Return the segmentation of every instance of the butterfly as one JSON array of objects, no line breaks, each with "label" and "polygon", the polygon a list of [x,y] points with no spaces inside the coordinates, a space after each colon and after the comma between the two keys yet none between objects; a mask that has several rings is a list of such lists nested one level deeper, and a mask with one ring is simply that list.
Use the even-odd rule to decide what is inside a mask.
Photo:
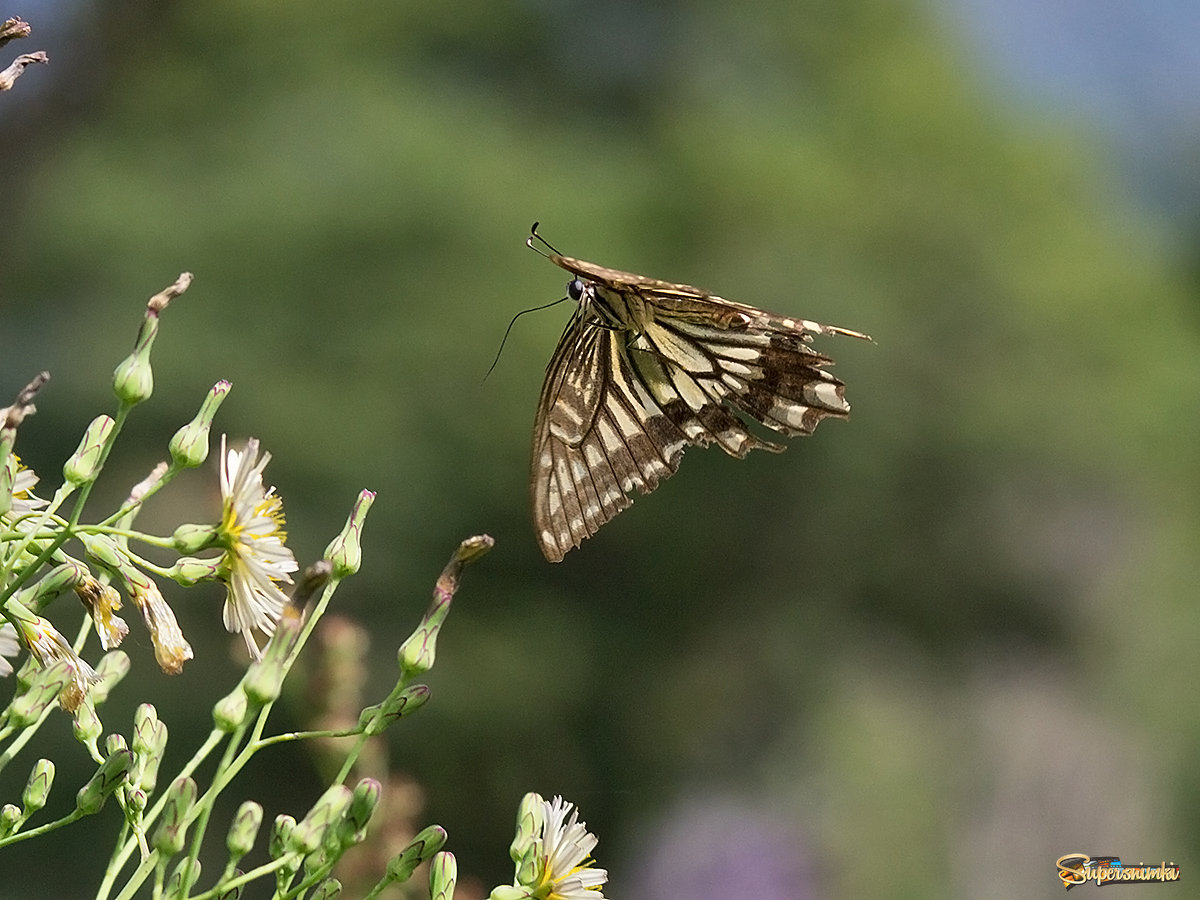
[{"label": "butterfly", "polygon": [[833,361],[810,347],[811,335],[840,334],[871,341],[867,334],[767,312],[688,285],[663,281],[563,256],[540,236],[535,222],[526,244],[571,274],[566,294],[578,304],[548,364],[535,418],[531,465],[531,497],[536,535],[546,560],[556,563],[631,503],[631,492],[649,493],[678,469],[685,447],[715,443],[730,455],[743,459],[753,448],[782,453],[784,446],[752,435],[738,412],[785,436],[809,435],[824,417],[848,417],[843,383],[822,368]]}]

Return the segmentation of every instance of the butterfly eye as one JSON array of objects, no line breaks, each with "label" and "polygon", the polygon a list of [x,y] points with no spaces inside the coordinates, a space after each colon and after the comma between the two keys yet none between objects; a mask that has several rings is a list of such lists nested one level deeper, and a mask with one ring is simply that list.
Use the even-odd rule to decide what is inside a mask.
[{"label": "butterfly eye", "polygon": [[584,290],[584,286],[581,280],[577,278],[570,281],[567,285],[567,291],[571,300],[578,302],[582,297]]}]

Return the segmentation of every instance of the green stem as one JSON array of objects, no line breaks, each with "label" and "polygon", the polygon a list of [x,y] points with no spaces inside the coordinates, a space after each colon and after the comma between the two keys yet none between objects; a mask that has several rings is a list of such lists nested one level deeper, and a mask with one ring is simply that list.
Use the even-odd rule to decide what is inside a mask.
[{"label": "green stem", "polygon": [[234,888],[241,886],[289,865],[298,864],[295,855],[289,853],[229,880],[223,880],[207,891],[192,896],[188,900],[212,900],[216,897],[226,894]]},{"label": "green stem", "polygon": [[55,708],[55,704],[49,704],[39,717],[37,721],[22,729],[22,733],[0,754],[0,772],[4,769],[7,765],[33,737]]},{"label": "green stem", "polygon": [[24,840],[40,836],[72,823],[85,815],[77,809],[71,813],[58,819],[25,831],[19,832],[6,838],[0,839],[0,848]]}]

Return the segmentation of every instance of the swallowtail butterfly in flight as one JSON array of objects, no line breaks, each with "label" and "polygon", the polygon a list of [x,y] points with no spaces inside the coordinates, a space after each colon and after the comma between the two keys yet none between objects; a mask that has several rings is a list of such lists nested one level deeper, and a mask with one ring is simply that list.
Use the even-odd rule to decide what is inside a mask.
[{"label": "swallowtail butterfly in flight", "polygon": [[531,493],[535,529],[544,557],[555,563],[631,503],[630,492],[649,493],[677,470],[686,446],[715,444],[739,459],[755,448],[781,453],[783,446],[757,437],[747,429],[738,412],[786,436],[809,435],[824,417],[847,418],[849,411],[842,382],[822,368],[833,361],[809,347],[812,334],[837,334],[871,340],[867,334],[802,319],[785,317],[713,295],[700,288],[653,279],[561,255],[540,236],[534,223],[527,245],[573,275],[566,292],[578,304],[550,360],[538,404],[532,444]]}]

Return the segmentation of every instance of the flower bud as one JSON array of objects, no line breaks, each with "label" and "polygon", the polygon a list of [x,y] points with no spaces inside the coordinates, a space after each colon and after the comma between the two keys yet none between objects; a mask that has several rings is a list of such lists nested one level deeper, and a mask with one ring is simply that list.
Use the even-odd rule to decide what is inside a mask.
[{"label": "flower bud", "polygon": [[313,900],[335,900],[342,894],[342,885],[340,881],[335,878],[327,878],[320,883],[314,892],[310,895]]},{"label": "flower bud", "polygon": [[21,810],[16,806],[7,802],[0,809],[0,837],[6,837],[14,833],[19,826],[23,818]]},{"label": "flower bud", "polygon": [[444,851],[438,853],[433,859],[430,869],[430,894],[431,900],[452,900],[457,879],[457,871],[456,860],[453,853]]},{"label": "flower bud", "polygon": [[198,796],[198,789],[194,780],[189,777],[181,777],[171,784],[166,796],[165,805],[151,839],[151,845],[163,855],[168,858],[180,852],[183,848],[186,837],[187,816]]},{"label": "flower bud", "polygon": [[31,772],[22,796],[22,803],[26,816],[42,808],[46,803],[55,775],[55,766],[53,762],[44,758],[38,760]]},{"label": "flower bud", "polygon": [[274,820],[271,834],[268,845],[269,856],[277,860],[290,850],[290,836],[296,825],[296,820],[292,816],[285,814],[280,814]]},{"label": "flower bud", "polygon": [[158,331],[160,313],[174,297],[184,292],[190,284],[193,275],[185,272],[180,275],[176,282],[150,299],[131,355],[119,364],[114,373],[113,387],[116,394],[123,404],[132,405],[139,403],[150,397],[153,389],[153,377],[150,361],[150,353]]},{"label": "flower bud", "polygon": [[69,661],[62,659],[49,666],[37,669],[24,693],[14,698],[8,709],[7,724],[19,728],[32,726],[67,687],[73,679],[73,670]]},{"label": "flower bud", "polygon": [[488,900],[529,900],[532,896],[530,889],[515,885],[502,885],[494,888],[488,897]]},{"label": "flower bud", "polygon": [[116,733],[111,733],[105,740],[105,751],[106,755],[110,755],[115,752],[122,750],[128,749],[128,745],[123,735]]},{"label": "flower bud", "polygon": [[382,796],[382,787],[379,781],[373,778],[363,778],[356,784],[350,805],[346,812],[346,819],[349,825],[357,832],[361,832],[367,825]]},{"label": "flower bud", "polygon": [[209,450],[209,432],[215,415],[225,396],[231,388],[231,383],[224,379],[215,384],[206,397],[196,417],[188,424],[179,429],[170,441],[169,450],[176,467],[189,468],[199,466],[206,460]]},{"label": "flower bud", "polygon": [[[122,403],[132,406],[149,398],[153,390],[153,376],[149,353],[153,338],[151,334],[150,342],[140,349],[135,349],[133,353],[120,363],[113,373],[113,386],[115,394]],[[157,317],[155,317],[154,334],[157,330]]]},{"label": "flower bud", "polygon": [[321,853],[312,855],[306,862],[306,867],[310,867],[310,862],[319,858],[323,861],[335,861],[350,847],[362,841],[366,835],[366,827],[382,795],[382,787],[378,781],[372,778],[364,778],[355,785],[350,801],[343,814],[326,833],[323,840]]},{"label": "flower bud", "polygon": [[364,733],[373,736],[380,734],[396,720],[414,712],[427,702],[431,694],[430,688],[423,684],[416,684],[408,687],[381,703],[365,708],[360,715],[358,725]]},{"label": "flower bud", "polygon": [[193,524],[185,524],[178,527],[172,535],[173,548],[180,553],[192,554],[207,549],[216,543],[219,533],[218,529],[212,526]]},{"label": "flower bud", "polygon": [[432,602],[421,623],[416,630],[402,645],[398,652],[398,660],[403,680],[407,681],[428,671],[434,663],[437,637],[458,587],[463,567],[473,562],[488,552],[495,541],[488,535],[479,535],[462,541],[437,580]]},{"label": "flower bud", "polygon": [[148,796],[146,792],[140,788],[135,788],[125,792],[126,813],[127,817],[134,821],[140,820],[146,808],[148,801]]},{"label": "flower bud", "polygon": [[153,705],[149,703],[141,703],[135,711],[132,746],[135,753],[142,755],[151,753],[155,750],[157,743],[156,732],[161,722]]},{"label": "flower bud", "polygon": [[137,755],[136,780],[137,787],[151,793],[156,786],[158,770],[162,761],[169,735],[166,723],[159,719],[153,706],[149,704],[141,704],[135,713],[133,740],[133,750]]},{"label": "flower bud", "polygon": [[123,750],[109,756],[101,765],[93,776],[76,794],[77,809],[84,815],[94,814],[101,808],[109,795],[124,782],[126,775],[134,762],[132,751]]},{"label": "flower bud", "polygon": [[261,805],[253,801],[246,801],[240,806],[227,834],[226,845],[233,865],[253,849],[254,842],[262,822],[263,810]]},{"label": "flower bud", "polygon": [[510,856],[516,864],[521,865],[529,849],[543,829],[545,812],[545,802],[543,797],[534,791],[523,796],[518,808],[516,833],[510,848]]},{"label": "flower bud", "polygon": [[73,712],[74,716],[73,723],[73,734],[78,741],[88,746],[92,745],[102,734],[103,726],[96,713],[93,703],[85,698]]},{"label": "flower bud", "polygon": [[279,695],[289,667],[289,657],[298,637],[303,624],[300,613],[290,602],[284,608],[282,616],[278,621],[260,659],[252,664],[243,680],[243,685],[247,695],[252,702],[262,705],[275,700]]},{"label": "flower bud", "polygon": [[303,855],[310,854],[320,847],[327,830],[338,821],[351,803],[352,793],[345,785],[335,784],[325,791],[309,812],[294,828],[289,839],[292,848]]},{"label": "flower bud", "polygon": [[105,414],[94,419],[87,429],[76,450],[63,466],[64,480],[77,487],[90,483],[99,475],[102,457],[112,434],[115,423],[113,419]]},{"label": "flower bud", "polygon": [[68,557],[66,561],[52,569],[28,588],[24,589],[16,595],[18,600],[27,606],[34,612],[39,612],[61,593],[69,588],[76,588],[88,574],[86,566],[82,563]]},{"label": "flower bud", "polygon": [[447,833],[441,826],[431,825],[420,831],[401,852],[390,859],[387,865],[387,878],[391,881],[399,883],[406,881],[411,877],[417,866],[437,853],[446,843]]},{"label": "flower bud", "polygon": [[217,577],[220,567],[220,558],[206,559],[191,557],[180,557],[172,567],[163,573],[179,584],[186,587],[193,586],[203,580],[211,580]]},{"label": "flower bud", "polygon": [[367,514],[376,496],[373,491],[365,490],[360,493],[354,508],[342,531],[328,546],[322,556],[331,562],[333,569],[333,576],[339,579],[358,571],[361,563],[361,530]]},{"label": "flower bud", "polygon": [[102,705],[113,688],[120,683],[130,670],[131,666],[130,659],[124,651],[114,650],[105,654],[100,660],[96,668],[96,677],[89,690],[89,695],[94,705]]},{"label": "flower bud", "polygon": [[176,866],[168,880],[164,896],[166,900],[185,900],[192,895],[191,890],[192,886],[198,882],[201,874],[201,865],[199,861],[186,855]]},{"label": "flower bud", "polygon": [[216,729],[225,733],[231,733],[243,724],[248,711],[248,698],[240,682],[231,692],[217,702],[213,709],[213,718]]}]

